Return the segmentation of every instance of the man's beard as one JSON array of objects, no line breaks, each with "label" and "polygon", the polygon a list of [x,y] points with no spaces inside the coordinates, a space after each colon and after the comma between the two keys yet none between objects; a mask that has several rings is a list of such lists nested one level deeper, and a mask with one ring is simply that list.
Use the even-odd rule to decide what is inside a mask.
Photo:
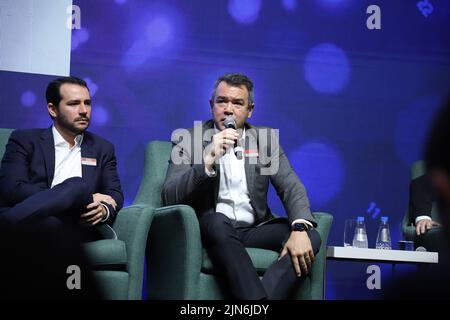
[{"label": "man's beard", "polygon": [[[65,129],[75,134],[80,134],[84,132],[89,126],[90,122],[90,119],[87,117],[79,117],[75,119],[73,123],[68,121],[67,120],[65,117],[59,116],[58,115],[57,120],[59,125]],[[75,125],[76,121],[81,121],[79,120],[84,120],[87,122],[87,126],[85,128],[81,129],[76,127]]]}]

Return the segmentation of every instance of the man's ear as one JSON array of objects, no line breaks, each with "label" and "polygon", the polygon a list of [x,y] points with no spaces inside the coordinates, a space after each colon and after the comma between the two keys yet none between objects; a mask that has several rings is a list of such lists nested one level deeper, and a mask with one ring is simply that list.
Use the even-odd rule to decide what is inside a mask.
[{"label": "man's ear", "polygon": [[52,118],[56,118],[57,116],[57,109],[54,105],[53,103],[48,103],[47,108],[49,113]]},{"label": "man's ear", "polygon": [[214,101],[211,99],[210,98],[209,102],[211,110],[211,113],[214,111],[212,110],[214,106]]},{"label": "man's ear", "polygon": [[253,112],[254,108],[254,104],[248,106],[249,113],[248,118],[250,118]]}]

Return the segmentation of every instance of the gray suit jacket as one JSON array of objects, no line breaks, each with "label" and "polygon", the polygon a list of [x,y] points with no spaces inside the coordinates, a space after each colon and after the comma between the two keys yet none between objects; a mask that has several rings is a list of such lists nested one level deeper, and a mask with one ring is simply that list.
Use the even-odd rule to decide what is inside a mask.
[{"label": "gray suit jacket", "polygon": [[[317,224],[312,216],[309,203],[304,186],[295,173],[278,141],[278,137],[273,129],[265,127],[254,127],[246,122],[246,137],[244,145],[245,167],[246,178],[250,201],[256,215],[256,224],[262,224],[275,219],[267,203],[267,194],[270,180],[283,204],[290,222],[300,218],[311,222],[315,228]],[[188,130],[182,130],[172,136],[173,145],[171,158],[162,192],[162,197],[165,205],[185,204],[193,207],[199,218],[203,215],[215,212],[219,190],[220,166],[216,165],[216,177],[210,177],[206,174],[203,159],[203,152],[206,146],[211,142],[211,138],[214,133],[214,121],[208,120]]]}]

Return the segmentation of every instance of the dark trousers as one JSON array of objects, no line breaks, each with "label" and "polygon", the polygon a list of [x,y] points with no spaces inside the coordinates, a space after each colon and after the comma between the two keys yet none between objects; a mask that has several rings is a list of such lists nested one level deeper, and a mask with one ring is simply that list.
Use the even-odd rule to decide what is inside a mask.
[{"label": "dark trousers", "polygon": [[[203,245],[207,250],[216,270],[223,276],[233,298],[242,300],[277,299],[288,299],[304,277],[298,278],[296,274],[289,253],[281,259],[274,262],[266,271],[262,279],[260,279],[245,248],[250,247],[272,250],[277,252],[281,251],[291,232],[291,228],[287,220],[277,220],[255,227],[235,228],[230,219],[221,213],[215,213],[202,216],[199,221]],[[314,228],[307,231],[315,255],[319,251],[321,243],[320,235]]]},{"label": "dark trousers", "polygon": [[[39,299],[95,299],[100,297],[97,287],[90,274],[86,272],[89,268],[81,246],[81,242],[93,240],[96,236],[94,230],[80,226],[79,221],[80,212],[92,201],[92,196],[81,178],[71,178],[51,189],[40,192],[30,197],[13,207],[0,213],[0,251],[4,262],[0,266],[0,298],[5,297],[12,299],[26,298]],[[67,282],[70,275],[67,270],[69,266],[78,266],[81,271],[81,290],[72,290],[68,287]]]},{"label": "dark trousers", "polygon": [[99,235],[95,228],[84,227],[80,225],[80,214],[87,211],[86,206],[93,201],[92,194],[82,178],[76,177],[67,179],[51,189],[41,191],[31,196],[15,206],[0,213],[0,229],[4,229],[8,232],[27,232],[38,235],[43,233],[49,236],[52,234],[56,236],[69,232],[80,236],[82,241],[90,241],[99,239]]},{"label": "dark trousers", "polygon": [[71,220],[75,221],[79,219],[80,212],[84,210],[87,205],[93,201],[92,196],[82,178],[74,177],[67,180],[51,189],[41,191],[33,195],[12,207],[0,213],[0,222],[14,226],[21,225],[25,225],[31,222],[38,221],[50,216],[58,217],[63,220]]}]

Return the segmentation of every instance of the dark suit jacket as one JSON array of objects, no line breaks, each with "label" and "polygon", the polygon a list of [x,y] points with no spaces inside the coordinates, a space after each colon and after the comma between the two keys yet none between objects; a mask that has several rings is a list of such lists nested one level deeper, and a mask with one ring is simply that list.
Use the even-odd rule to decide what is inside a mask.
[{"label": "dark suit jacket", "polygon": [[[273,219],[270,208],[267,203],[267,194],[270,180],[283,204],[290,222],[300,218],[308,220],[315,226],[317,225],[311,213],[306,191],[303,185],[292,168],[278,141],[275,131],[270,128],[250,126],[247,122],[244,150],[249,150],[245,157],[245,171],[250,200],[256,216],[256,224],[264,223]],[[172,154],[162,192],[163,201],[165,205],[184,204],[192,206],[199,217],[206,214],[215,212],[219,192],[220,166],[216,165],[216,177],[209,177],[205,172],[202,153],[205,147],[211,142],[211,138],[214,133],[214,122],[209,120],[193,128],[179,132],[190,135],[181,138],[176,134],[172,137],[173,145]],[[249,155],[256,155],[258,149],[258,157],[249,157]],[[189,139],[194,143],[189,143]]]},{"label": "dark suit jacket", "polygon": [[[50,188],[54,176],[55,162],[55,149],[52,128],[44,129],[15,130],[10,136],[0,168],[0,213],[12,207],[39,192]],[[123,205],[123,195],[116,167],[116,159],[113,145],[104,139],[90,132],[85,132],[81,147],[81,157],[90,158],[95,158],[97,162],[96,166],[82,165],[82,177],[89,189],[90,193],[101,193],[109,195],[116,201],[117,205],[116,211],[112,206],[108,205],[110,213],[107,223],[111,223]]]},{"label": "dark suit jacket", "polygon": [[413,222],[418,216],[425,215],[431,216],[433,204],[436,200],[437,195],[435,190],[428,176],[429,175],[423,175],[411,181],[410,186],[410,196],[409,196],[411,216]]}]

